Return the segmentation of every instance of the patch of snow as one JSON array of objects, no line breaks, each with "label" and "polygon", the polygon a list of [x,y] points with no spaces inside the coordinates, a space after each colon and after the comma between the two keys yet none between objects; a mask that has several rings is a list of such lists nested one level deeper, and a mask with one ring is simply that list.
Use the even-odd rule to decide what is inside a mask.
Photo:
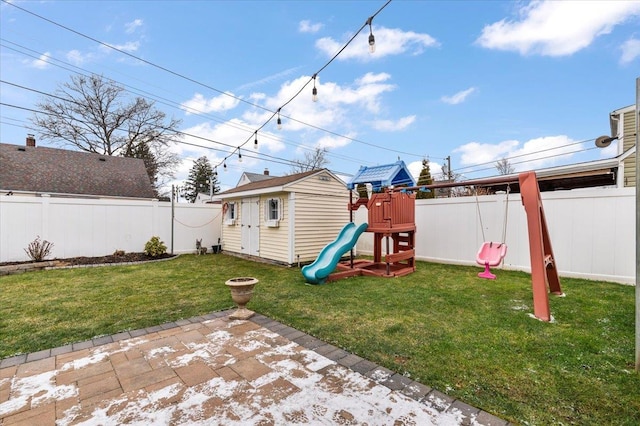
[{"label": "patch of snow", "polygon": [[55,381],[56,370],[31,376],[19,378],[12,378],[11,383],[10,392],[11,398],[4,402],[0,403],[0,416],[13,412],[29,404],[34,408],[45,403],[72,397],[78,396],[78,389],[73,385],[66,385],[56,386]]},{"label": "patch of snow", "polygon": [[73,369],[76,370],[80,369],[84,367],[104,361],[110,354],[106,352],[98,351],[87,357],[77,359],[66,363],[61,367],[60,371],[65,371]]},{"label": "patch of snow", "polygon": [[154,358],[170,353],[172,353],[177,352],[173,348],[169,346],[164,346],[166,347],[155,348],[150,350],[147,355],[147,358]]}]

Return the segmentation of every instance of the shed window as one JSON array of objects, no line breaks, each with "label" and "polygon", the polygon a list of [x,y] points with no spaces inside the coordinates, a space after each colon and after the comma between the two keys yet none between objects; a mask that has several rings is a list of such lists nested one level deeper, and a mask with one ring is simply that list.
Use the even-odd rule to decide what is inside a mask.
[{"label": "shed window", "polygon": [[268,227],[277,227],[281,218],[282,203],[281,199],[277,198],[270,198],[265,201],[265,222]]},{"label": "shed window", "polygon": [[230,202],[226,203],[226,210],[224,214],[224,223],[227,225],[234,225],[237,218],[237,211],[236,206],[237,206],[236,202]]}]

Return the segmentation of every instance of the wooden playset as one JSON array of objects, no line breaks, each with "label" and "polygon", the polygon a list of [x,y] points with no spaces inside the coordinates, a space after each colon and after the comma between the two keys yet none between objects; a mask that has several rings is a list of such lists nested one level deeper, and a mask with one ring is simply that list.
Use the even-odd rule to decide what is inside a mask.
[{"label": "wooden playset", "polygon": [[[383,191],[374,193],[368,198],[361,196],[354,202],[351,197],[348,207],[353,221],[353,211],[364,205],[368,210],[368,226],[366,231],[374,234],[373,260],[354,260],[352,253],[350,261],[337,263],[337,271],[327,277],[327,282],[351,276],[364,275],[392,277],[410,274],[416,270],[415,261],[415,194],[409,191],[442,188],[464,185],[478,185],[488,187],[494,187],[514,185],[518,187],[526,215],[531,267],[534,313],[535,317],[543,321],[551,321],[548,293],[562,295],[558,273],[547,226],[537,178],[534,172],[521,173],[516,177],[504,177],[470,180],[463,183],[459,182],[438,183],[419,187],[414,185],[402,161],[392,165],[369,168],[362,168],[358,175],[348,184],[349,189],[354,189],[356,184],[363,182],[371,183],[374,190]],[[484,266],[488,274],[489,266],[497,266],[506,253],[504,241],[494,248],[492,243],[483,243],[476,261]],[[381,178],[375,173],[388,172],[390,166],[394,167],[390,177]],[[492,254],[480,253],[487,244]],[[399,188],[394,183],[393,179],[399,179],[404,186]],[[382,256],[384,242],[386,255]],[[484,278],[495,278],[488,275]]]}]

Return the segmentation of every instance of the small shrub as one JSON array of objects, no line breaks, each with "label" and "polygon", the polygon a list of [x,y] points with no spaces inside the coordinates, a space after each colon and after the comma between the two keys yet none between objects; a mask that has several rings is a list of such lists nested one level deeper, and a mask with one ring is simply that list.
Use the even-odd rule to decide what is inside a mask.
[{"label": "small shrub", "polygon": [[167,250],[167,248],[163,241],[160,240],[158,236],[153,236],[145,245],[144,251],[148,256],[155,257],[165,254]]},{"label": "small shrub", "polygon": [[116,249],[113,254],[115,256],[123,256],[125,255],[125,251],[123,250]]},{"label": "small shrub", "polygon": [[53,243],[49,242],[46,240],[41,240],[39,236],[29,244],[27,248],[24,250],[30,258],[34,261],[38,262],[43,261],[47,257],[48,257],[53,247]]}]

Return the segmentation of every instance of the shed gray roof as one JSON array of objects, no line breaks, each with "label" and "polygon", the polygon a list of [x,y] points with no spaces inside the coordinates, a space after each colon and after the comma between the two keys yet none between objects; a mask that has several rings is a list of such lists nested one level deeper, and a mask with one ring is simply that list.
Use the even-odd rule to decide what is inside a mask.
[{"label": "shed gray roof", "polygon": [[374,190],[378,190],[382,187],[392,185],[396,186],[401,185],[415,186],[415,182],[404,162],[401,160],[391,164],[368,167],[362,166],[355,176],[348,182],[347,187],[354,190],[355,185],[370,183]]},{"label": "shed gray roof", "polygon": [[119,157],[46,147],[36,147],[7,144],[0,144],[0,191],[21,191],[41,193],[143,198],[156,198],[142,159]]}]

